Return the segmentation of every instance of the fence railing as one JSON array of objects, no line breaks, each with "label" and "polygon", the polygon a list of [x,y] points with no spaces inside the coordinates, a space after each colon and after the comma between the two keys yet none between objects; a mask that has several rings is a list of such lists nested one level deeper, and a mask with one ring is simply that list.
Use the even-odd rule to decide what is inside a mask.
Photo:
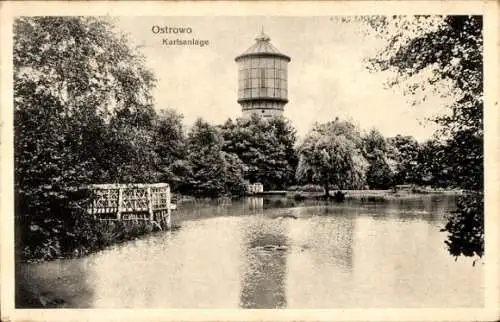
[{"label": "fence railing", "polygon": [[175,209],[175,205],[171,204],[171,194],[169,185],[165,183],[157,183],[153,184],[95,184],[84,187],[90,190],[92,197],[90,202],[87,207],[87,213],[98,219],[107,220],[149,220],[158,223],[166,221],[167,227],[171,229],[171,210]]}]

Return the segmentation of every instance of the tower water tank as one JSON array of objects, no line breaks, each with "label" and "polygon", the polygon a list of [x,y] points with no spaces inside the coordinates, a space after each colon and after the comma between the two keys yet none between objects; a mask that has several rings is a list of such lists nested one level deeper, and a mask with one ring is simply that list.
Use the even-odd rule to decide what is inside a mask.
[{"label": "tower water tank", "polygon": [[238,65],[238,102],[242,108],[243,118],[255,113],[263,117],[283,116],[284,106],[288,102],[287,79],[287,66],[290,61],[290,57],[279,52],[270,42],[270,38],[262,31],[260,35],[255,39],[256,43],[240,55],[234,58]]}]

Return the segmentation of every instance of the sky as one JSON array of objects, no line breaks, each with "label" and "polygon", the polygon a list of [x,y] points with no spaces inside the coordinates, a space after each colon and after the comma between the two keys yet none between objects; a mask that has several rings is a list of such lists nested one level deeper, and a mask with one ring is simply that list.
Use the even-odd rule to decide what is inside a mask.
[{"label": "sky", "polygon": [[[436,95],[430,97],[423,103],[413,107],[410,103],[412,97],[405,97],[400,88],[387,88],[384,84],[391,75],[379,72],[369,72],[364,61],[376,54],[385,44],[383,40],[371,34],[364,33],[361,23],[343,23],[329,16],[313,17],[286,17],[256,16],[226,17],[209,16],[189,17],[168,16],[164,17],[118,17],[118,28],[128,35],[131,43],[138,46],[146,58],[146,65],[152,69],[158,80],[154,93],[156,109],[173,108],[184,115],[185,124],[188,128],[198,116],[214,124],[220,124],[229,118],[235,119],[241,115],[241,108],[237,102],[237,64],[233,59],[255,43],[255,38],[262,28],[271,39],[271,43],[283,53],[291,57],[288,67],[288,88],[289,102],[285,107],[284,115],[293,123],[300,138],[304,136],[315,122],[325,122],[337,118],[350,120],[366,131],[374,127],[378,129],[386,136],[393,136],[397,134],[411,135],[421,142],[434,134],[435,126],[425,118],[441,113],[448,101]],[[162,44],[163,39],[206,39],[210,43],[205,46],[170,46]],[[154,26],[176,28],[191,28],[191,34],[162,34],[153,32]]]}]

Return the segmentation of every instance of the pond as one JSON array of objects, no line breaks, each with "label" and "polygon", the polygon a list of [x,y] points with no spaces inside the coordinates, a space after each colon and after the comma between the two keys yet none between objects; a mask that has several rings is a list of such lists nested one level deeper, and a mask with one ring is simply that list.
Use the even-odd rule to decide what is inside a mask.
[{"label": "pond", "polygon": [[279,198],[252,198],[215,205],[183,205],[175,212],[174,222],[182,227],[172,232],[160,232],[110,248],[83,258],[22,265],[16,282],[32,292],[52,301],[58,307],[81,308],[353,308],[483,307],[483,264],[472,265],[472,259],[454,258],[448,254],[444,244],[445,234],[439,230],[445,225],[445,216],[454,206],[453,196],[425,196],[416,200],[397,200],[381,203],[348,202],[343,204],[301,203]]}]

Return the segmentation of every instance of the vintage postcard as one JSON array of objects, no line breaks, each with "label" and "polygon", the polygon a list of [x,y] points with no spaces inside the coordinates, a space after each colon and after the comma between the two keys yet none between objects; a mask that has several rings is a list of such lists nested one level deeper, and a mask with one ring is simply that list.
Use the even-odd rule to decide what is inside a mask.
[{"label": "vintage postcard", "polygon": [[132,320],[165,321],[332,321],[443,321],[498,320],[500,301],[498,251],[499,73],[499,5],[497,1],[201,2],[4,2],[1,6],[1,63],[2,261],[2,321]]}]

